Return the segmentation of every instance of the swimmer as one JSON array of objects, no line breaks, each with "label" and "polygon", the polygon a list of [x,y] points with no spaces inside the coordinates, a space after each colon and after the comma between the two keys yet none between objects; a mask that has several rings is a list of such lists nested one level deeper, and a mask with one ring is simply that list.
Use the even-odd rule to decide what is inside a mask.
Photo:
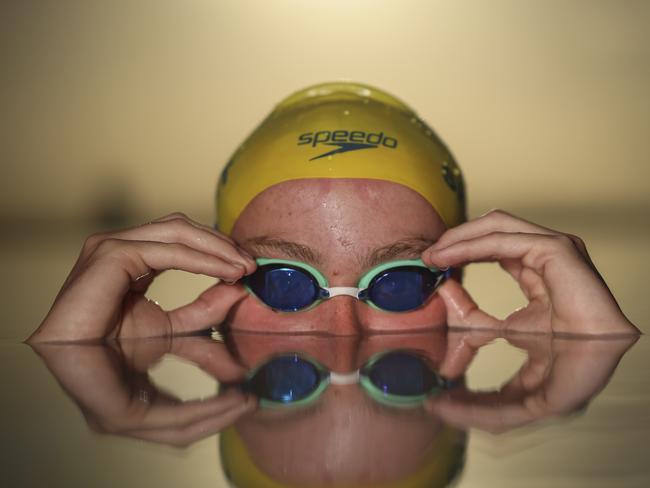
[{"label": "swimmer", "polygon": [[[232,330],[275,332],[315,332],[336,335],[353,335],[392,330],[398,312],[401,330],[420,330],[437,326],[485,327],[503,331],[529,331],[532,323],[536,332],[587,335],[638,334],[638,330],[625,318],[578,237],[543,227],[496,209],[466,222],[463,177],[449,150],[409,106],[381,90],[355,83],[326,83],[304,89],[284,99],[238,149],[224,169],[218,183],[216,228],[197,223],[179,212],[134,228],[90,236],[42,325],[30,336],[30,342],[93,340],[109,337],[144,337],[193,333],[226,321]],[[462,286],[460,269],[473,262],[498,262],[519,284],[530,303],[501,321],[481,311]],[[190,304],[167,312],[145,297],[145,291],[158,274],[171,268],[213,277],[220,280]]]}]

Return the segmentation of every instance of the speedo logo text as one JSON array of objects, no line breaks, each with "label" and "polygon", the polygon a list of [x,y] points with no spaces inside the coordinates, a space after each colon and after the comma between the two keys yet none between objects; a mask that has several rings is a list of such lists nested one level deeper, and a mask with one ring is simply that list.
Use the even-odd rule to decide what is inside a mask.
[{"label": "speedo logo text", "polygon": [[395,149],[398,145],[397,139],[386,135],[382,132],[373,132],[341,130],[320,130],[322,131],[308,132],[299,135],[297,145],[309,145],[313,147],[320,145],[332,146],[334,149],[310,158],[310,161],[337,154],[351,151],[367,149],[375,149],[381,146],[390,149]]}]

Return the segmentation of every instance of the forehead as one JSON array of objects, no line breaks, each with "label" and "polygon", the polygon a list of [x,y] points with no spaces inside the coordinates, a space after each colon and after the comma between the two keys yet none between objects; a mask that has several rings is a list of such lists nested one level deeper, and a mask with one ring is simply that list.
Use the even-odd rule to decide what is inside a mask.
[{"label": "forehead", "polygon": [[407,187],[391,182],[367,179],[309,179],[288,181],[269,188],[253,199],[236,222],[232,234],[233,238],[240,243],[259,237],[275,238],[293,241],[308,246],[326,256],[346,251],[361,252],[405,239],[421,239],[434,241],[444,232],[445,226],[433,207],[420,195]]}]

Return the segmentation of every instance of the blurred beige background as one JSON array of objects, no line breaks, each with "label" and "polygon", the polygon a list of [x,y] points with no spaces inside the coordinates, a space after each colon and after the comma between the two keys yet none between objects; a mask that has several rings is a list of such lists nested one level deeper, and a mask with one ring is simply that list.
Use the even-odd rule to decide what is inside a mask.
[{"label": "blurred beige background", "polygon": [[[650,309],[647,297],[650,182],[648,147],[650,120],[650,1],[614,0],[368,1],[75,0],[9,1],[0,4],[0,157],[2,164],[0,203],[0,267],[3,271],[1,339],[22,340],[42,319],[89,232],[148,220],[178,209],[205,223],[212,222],[216,176],[235,148],[282,97],[309,84],[343,78],[365,82],[394,93],[416,109],[450,146],[466,175],[471,217],[498,206],[540,223],[583,236],[595,261],[629,317],[644,330]],[[531,468],[559,453],[555,443],[527,451],[506,466],[485,445],[493,441],[475,436],[463,486],[519,486]],[[216,445],[212,438],[185,454],[171,453],[176,462],[162,469],[157,450],[141,450],[137,445],[113,454],[127,473],[144,473],[142,463],[164,476],[214,477],[218,471],[190,470],[189,460],[203,467],[214,462]],[[514,284],[493,265],[470,266],[466,283],[481,305],[502,316],[523,302]],[[151,294],[168,307],[190,301],[210,280],[171,273],[161,276]],[[515,369],[522,356],[500,352],[480,361],[470,376],[479,384],[497,382]],[[66,426],[84,429],[78,414],[59,391],[61,407],[71,411]],[[634,364],[647,369],[647,357],[634,356]],[[570,479],[557,486],[578,486]],[[42,378],[48,375],[34,362]]]},{"label": "blurred beige background", "polygon": [[3,190],[0,195],[0,216],[4,219],[66,219],[91,216],[108,206],[146,218],[181,209],[205,221],[212,220],[214,187],[218,172],[238,144],[283,96],[310,83],[343,78],[362,81],[389,90],[413,106],[447,141],[466,173],[472,210],[479,212],[494,206],[592,209],[649,206],[647,141],[650,124],[650,2],[644,1],[342,1],[266,1],[168,0],[2,2],[2,134]]}]

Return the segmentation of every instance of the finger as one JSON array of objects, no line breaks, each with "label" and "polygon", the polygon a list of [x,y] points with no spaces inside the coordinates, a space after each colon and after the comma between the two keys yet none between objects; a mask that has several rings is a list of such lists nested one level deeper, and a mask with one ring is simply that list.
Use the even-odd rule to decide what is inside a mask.
[{"label": "finger", "polygon": [[[527,270],[527,280],[520,279],[519,283],[530,302],[538,301],[541,308],[545,308],[547,317],[554,332],[585,335],[632,334],[637,331],[624,317],[610,291],[577,250],[570,239],[563,235],[515,234],[497,232],[466,241],[462,241],[445,248],[431,251],[431,260],[437,267],[456,266],[470,262],[501,261],[505,259],[518,259]],[[531,308],[525,307],[524,312],[528,312]]]},{"label": "finger", "polygon": [[236,360],[228,350],[225,344],[221,342],[217,342],[209,338],[201,337],[173,339],[170,352],[175,355],[192,362],[222,383],[236,383],[242,381],[245,377],[248,370]]},{"label": "finger", "polygon": [[92,411],[101,416],[107,416],[118,415],[124,412],[130,401],[129,390],[124,381],[124,370],[119,353],[107,345],[101,344],[34,344],[33,348],[39,354],[54,377],[64,390],[82,410]]},{"label": "finger", "polygon": [[535,418],[524,406],[518,403],[508,404],[501,403],[493,393],[475,394],[462,400],[455,400],[450,397],[433,397],[425,403],[425,408],[439,417],[446,423],[465,429],[470,428],[476,428],[496,434],[505,432],[513,428],[531,423]]},{"label": "finger", "polygon": [[497,337],[496,332],[484,330],[473,331],[465,330],[455,330],[449,329],[447,336],[447,347],[443,361],[440,366],[439,372],[444,378],[453,379],[460,377],[466,372],[470,364],[480,348],[489,343]]},{"label": "finger", "polygon": [[520,260],[516,259],[512,259],[502,258],[498,263],[500,267],[516,280],[523,294],[530,300],[532,296],[539,296],[545,289],[542,278],[536,271],[524,266]]},{"label": "finger", "polygon": [[236,422],[242,416],[255,410],[256,406],[256,402],[250,397],[246,402],[222,413],[207,418],[181,428],[146,430],[138,430],[129,432],[129,436],[152,442],[164,444],[179,448],[185,448],[197,441],[208,437],[217,434]]},{"label": "finger", "polygon": [[[500,327],[500,321],[482,311],[461,284],[454,280],[447,280],[438,292],[445,304],[447,312],[447,322],[450,327],[447,336],[447,346],[444,358],[440,366],[440,373],[443,377],[456,378],[463,375],[476,354],[479,347],[494,339],[496,335],[495,331]],[[480,330],[476,332],[472,332],[465,330],[452,330],[451,327],[475,328]]]},{"label": "finger", "polygon": [[106,238],[137,241],[149,241],[169,243],[180,243],[202,252],[220,257],[234,264],[242,264],[246,269],[247,273],[252,273],[256,266],[254,259],[237,247],[231,239],[226,240],[220,235],[189,221],[179,217],[171,217],[167,220],[155,221],[145,225],[109,234]]},{"label": "finger", "polygon": [[505,337],[508,342],[515,347],[524,351],[527,356],[526,360],[515,374],[501,387],[500,392],[508,398],[521,398],[530,393],[538,389],[547,378],[553,360],[552,343],[552,335],[507,334]]},{"label": "finger", "polygon": [[536,234],[547,235],[563,235],[569,238],[573,243],[578,251],[589,261],[589,258],[584,243],[579,237],[569,234],[567,234],[542,226],[512,215],[502,210],[497,209],[490,211],[478,218],[462,224],[446,231],[432,247],[434,249],[438,249],[447,247],[457,242],[472,239],[495,232]]},{"label": "finger", "polygon": [[230,262],[221,258],[178,243],[148,242],[113,239],[108,239],[101,243],[91,258],[90,263],[102,261],[112,267],[111,273],[115,274],[114,266],[116,262],[120,268],[127,273],[131,283],[152,271],[175,269],[214,277],[235,282],[242,277],[246,271],[243,265]]},{"label": "finger", "polygon": [[575,261],[580,256],[580,261],[584,261],[575,248],[568,237],[560,235],[549,235],[496,232],[463,241],[456,242],[445,248],[427,250],[429,260],[438,267],[455,266],[472,262],[487,262],[500,261],[504,259],[517,259],[522,260],[522,264],[543,273],[544,264],[562,254],[572,257]]},{"label": "finger", "polygon": [[185,402],[175,401],[166,401],[162,398],[156,397],[153,402],[149,404],[141,402],[136,399],[130,414],[116,420],[116,425],[120,431],[143,430],[166,428],[183,428],[192,424],[210,417],[220,415],[247,402],[247,397],[235,389],[230,389],[224,393],[207,400],[194,400]]},{"label": "finger", "polygon": [[168,312],[173,334],[184,334],[207,329],[212,326],[216,326],[224,321],[232,309],[243,299],[249,295],[244,287],[238,284],[230,286],[224,283],[218,283],[205,291],[191,303]]},{"label": "finger", "polygon": [[194,226],[212,233],[229,242],[235,246],[235,241],[229,236],[220,232],[214,228],[200,223],[191,219],[185,214],[181,212],[174,212],[167,215],[156,219],[151,222],[163,222],[175,219],[182,219]]},{"label": "finger", "polygon": [[[161,218],[144,225],[111,233],[102,233],[94,234],[88,237],[73,268],[64,283],[57,297],[62,295],[79,275],[97,250],[108,241],[114,240],[133,241],[145,241],[182,244],[195,250],[216,256],[236,266],[242,266],[245,274],[250,274],[255,270],[256,264],[253,258],[245,251],[237,246],[231,238],[200,224],[192,221],[183,214],[175,213]],[[157,273],[155,269],[138,276],[138,281],[135,288],[144,293]]]},{"label": "finger", "polygon": [[447,311],[447,323],[451,326],[487,328],[498,328],[500,323],[497,319],[481,310],[461,284],[453,279],[447,280],[438,290],[438,293],[443,300]]},{"label": "finger", "polygon": [[[474,393],[461,390],[437,397],[433,397],[424,405],[427,409],[452,424],[464,427],[474,427],[498,433],[548,417],[571,413],[583,407],[599,392],[604,388],[622,356],[635,343],[635,338],[620,338],[613,340],[590,340],[552,339],[551,354],[555,358],[543,383],[530,394],[523,394],[523,388],[505,388],[497,392]],[[546,347],[540,349],[540,354],[550,354],[542,352]]]},{"label": "finger", "polygon": [[622,356],[636,340],[636,338],[622,338],[606,340],[581,340],[561,339],[555,338],[552,343],[554,360],[544,385],[526,400],[526,407],[531,411],[539,414],[543,413],[560,415],[570,413],[583,407],[597,394],[604,388],[614,372]]},{"label": "finger", "polygon": [[121,359],[129,370],[135,371],[143,374],[147,379],[147,373],[150,367],[159,361],[163,356],[169,352],[171,345],[171,337],[166,336],[150,338],[146,340],[119,340],[111,341],[113,348],[121,353]]},{"label": "finger", "polygon": [[546,234],[556,234],[557,232],[512,215],[500,209],[494,209],[478,217],[453,228],[447,230],[432,247],[437,248],[446,247],[456,242],[471,239],[476,237],[494,232],[516,232]]},{"label": "finger", "polygon": [[[142,292],[139,282],[139,278],[167,269],[175,269],[209,276],[233,282],[243,277],[245,270],[243,266],[235,265],[217,257],[194,250],[182,244],[175,244],[108,239],[103,241],[56,300],[45,320],[29,340],[36,341],[59,340],[91,340],[105,337],[114,328],[121,318],[134,318],[129,314],[125,315],[125,296],[130,292]],[[220,314],[226,311],[216,308],[217,302],[208,306],[198,304],[194,311],[203,309],[203,314],[197,313],[191,316],[192,308],[179,312],[178,330],[183,330],[182,324],[186,323],[191,328],[202,326],[203,322],[211,319],[220,320]]]}]

